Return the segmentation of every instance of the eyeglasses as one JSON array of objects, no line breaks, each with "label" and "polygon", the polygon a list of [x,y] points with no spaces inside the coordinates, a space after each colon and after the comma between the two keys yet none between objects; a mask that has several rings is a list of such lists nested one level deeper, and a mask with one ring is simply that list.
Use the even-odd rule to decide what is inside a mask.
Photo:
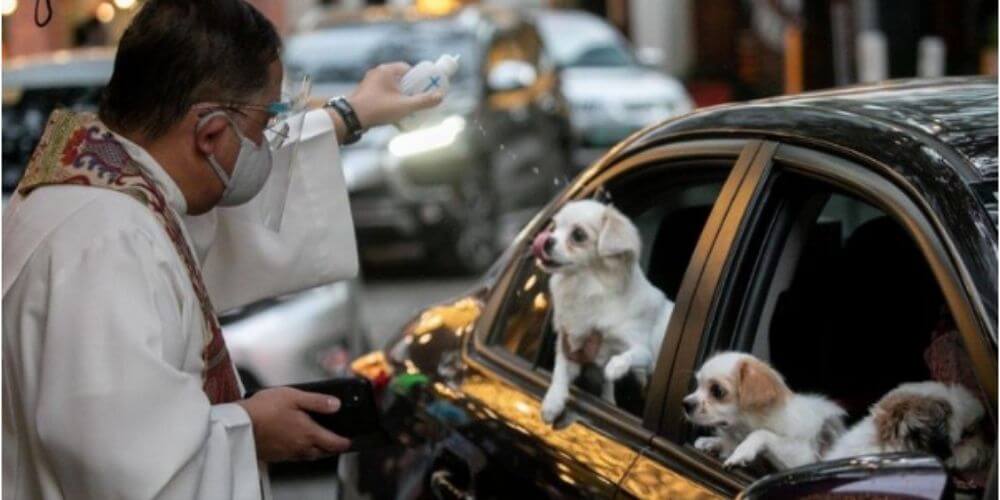
[{"label": "eyeglasses", "polygon": [[283,119],[291,112],[292,106],[289,102],[276,101],[266,105],[250,103],[233,102],[196,104],[194,108],[209,111],[214,109],[233,111],[245,117],[250,118],[242,109],[260,111],[268,115],[263,129],[268,135],[268,141],[273,149],[281,148],[289,137],[290,125]]}]

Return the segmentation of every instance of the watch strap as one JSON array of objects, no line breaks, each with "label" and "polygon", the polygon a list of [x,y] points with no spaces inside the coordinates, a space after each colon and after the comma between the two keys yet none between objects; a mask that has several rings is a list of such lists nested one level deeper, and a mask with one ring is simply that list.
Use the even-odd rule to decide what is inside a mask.
[{"label": "watch strap", "polygon": [[357,142],[362,136],[364,129],[354,109],[345,97],[339,96],[329,100],[325,106],[335,110],[343,121],[347,129],[347,136],[342,145],[349,145]]}]

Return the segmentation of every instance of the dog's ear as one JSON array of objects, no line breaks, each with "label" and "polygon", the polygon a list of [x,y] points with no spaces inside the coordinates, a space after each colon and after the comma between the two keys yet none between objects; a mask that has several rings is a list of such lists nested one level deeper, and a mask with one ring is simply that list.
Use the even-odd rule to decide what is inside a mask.
[{"label": "dog's ear", "polygon": [[598,254],[603,257],[628,256],[632,258],[638,258],[641,246],[641,241],[637,230],[628,218],[612,206],[608,205],[605,210],[597,244]]},{"label": "dog's ear", "polygon": [[738,372],[738,401],[741,409],[751,411],[759,411],[775,405],[786,397],[789,391],[780,377],[772,368],[755,359],[747,359],[740,362]]}]

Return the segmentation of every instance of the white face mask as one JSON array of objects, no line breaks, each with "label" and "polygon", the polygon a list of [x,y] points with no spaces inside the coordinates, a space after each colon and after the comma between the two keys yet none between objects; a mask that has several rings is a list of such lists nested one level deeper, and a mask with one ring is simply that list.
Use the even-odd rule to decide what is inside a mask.
[{"label": "white face mask", "polygon": [[259,147],[252,141],[245,137],[233,120],[223,111],[218,111],[207,115],[200,120],[197,128],[201,127],[207,120],[215,116],[222,116],[230,123],[240,140],[240,148],[233,171],[232,176],[228,175],[211,153],[207,158],[209,163],[225,187],[219,206],[234,206],[244,204],[253,198],[261,191],[269,176],[272,166],[272,152],[265,135]]}]

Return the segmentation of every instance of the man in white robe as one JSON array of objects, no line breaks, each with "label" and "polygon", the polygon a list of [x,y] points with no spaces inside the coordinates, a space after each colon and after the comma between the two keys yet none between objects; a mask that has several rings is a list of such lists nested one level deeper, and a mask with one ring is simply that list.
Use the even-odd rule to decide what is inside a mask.
[{"label": "man in white robe", "polygon": [[[229,190],[207,158],[219,164],[232,183],[237,165],[252,147],[240,147],[241,136],[261,147],[266,119],[253,107],[217,106],[207,115],[194,101],[267,102],[278,98],[281,76],[273,27],[243,0],[149,0],[123,38],[97,128],[107,126],[106,138],[127,155],[124,165],[134,165],[165,202],[163,215],[180,221],[181,240],[199,269],[193,271],[150,208],[115,190],[66,182],[45,184],[15,195],[3,215],[3,498],[256,499],[269,496],[266,474],[267,462],[325,457],[344,450],[350,443],[315,424],[304,411],[333,412],[340,406],[336,399],[286,388],[265,389],[248,398],[213,404],[205,381],[207,342],[213,339],[192,272],[201,276],[216,311],[344,278],[356,273],[357,261],[337,146],[352,130],[342,113],[326,108],[308,112],[302,125],[295,165],[276,165],[262,192],[241,206],[216,207]],[[407,67],[399,63],[372,69],[348,101],[365,127],[393,122],[413,111],[438,103],[441,95],[403,96],[394,85]],[[169,112],[150,108],[147,123],[127,85],[130,76],[164,88],[144,91],[190,104]],[[261,200],[274,190],[288,190],[280,230],[264,227]],[[201,89],[177,89],[175,81],[153,82],[160,66],[193,73],[180,80]],[[251,91],[239,80],[255,63],[263,84]],[[209,40],[217,53],[195,63],[187,60]],[[103,179],[99,162],[84,167],[93,182]],[[235,58],[233,67],[225,64],[249,46],[264,52]],[[44,142],[31,162],[46,165]],[[63,154],[67,169],[79,168],[80,162]],[[225,376],[236,372],[227,359]],[[208,61],[220,66],[198,69]],[[228,94],[244,92],[241,101]]]}]

